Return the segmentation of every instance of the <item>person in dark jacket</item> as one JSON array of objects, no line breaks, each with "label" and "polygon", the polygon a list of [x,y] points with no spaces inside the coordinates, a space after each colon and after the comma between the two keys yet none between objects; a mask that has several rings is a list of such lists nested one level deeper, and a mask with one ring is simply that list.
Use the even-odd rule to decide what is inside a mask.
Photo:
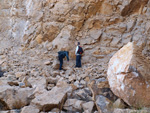
[{"label": "person in dark jacket", "polygon": [[69,61],[69,52],[67,51],[59,51],[58,54],[58,58],[60,62],[60,65],[59,70],[62,70],[63,62],[63,58],[67,57],[67,61]]}]

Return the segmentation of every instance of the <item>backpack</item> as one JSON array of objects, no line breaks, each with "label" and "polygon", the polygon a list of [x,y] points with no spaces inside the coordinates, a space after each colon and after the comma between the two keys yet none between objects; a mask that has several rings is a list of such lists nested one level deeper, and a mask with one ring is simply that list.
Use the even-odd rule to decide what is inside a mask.
[{"label": "backpack", "polygon": [[78,46],[79,47],[77,53],[79,54],[83,54],[84,51],[83,51],[82,47]]}]

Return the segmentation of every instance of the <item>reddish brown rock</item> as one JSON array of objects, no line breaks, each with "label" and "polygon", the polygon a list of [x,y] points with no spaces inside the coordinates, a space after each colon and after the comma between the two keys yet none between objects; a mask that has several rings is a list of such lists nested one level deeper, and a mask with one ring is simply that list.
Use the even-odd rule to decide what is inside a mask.
[{"label": "reddish brown rock", "polygon": [[141,107],[150,107],[150,81],[149,83],[150,77],[150,62],[143,56],[142,55],[140,48],[136,46],[136,44],[130,42],[122,48],[110,59],[109,64],[108,70],[107,75],[108,73],[108,78],[109,84],[111,89],[114,93],[116,95],[125,101],[128,105],[133,106],[138,108]]}]

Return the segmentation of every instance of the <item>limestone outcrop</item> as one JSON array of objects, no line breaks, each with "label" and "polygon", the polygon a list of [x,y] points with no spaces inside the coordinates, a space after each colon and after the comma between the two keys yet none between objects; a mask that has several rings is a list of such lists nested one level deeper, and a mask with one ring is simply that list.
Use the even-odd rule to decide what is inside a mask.
[{"label": "limestone outcrop", "polygon": [[150,62],[145,58],[147,57],[142,56],[141,49],[134,43],[129,42],[129,43],[122,48],[110,59],[107,74],[109,76],[107,76],[111,90],[119,97],[125,101],[128,105],[133,106],[138,108],[143,107],[149,107],[150,105],[150,95],[149,97],[150,89],[150,66]]}]

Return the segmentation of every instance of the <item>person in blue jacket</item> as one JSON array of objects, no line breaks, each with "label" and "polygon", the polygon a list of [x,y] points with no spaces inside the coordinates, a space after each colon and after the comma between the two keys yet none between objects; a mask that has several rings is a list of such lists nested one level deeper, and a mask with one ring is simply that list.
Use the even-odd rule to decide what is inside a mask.
[{"label": "person in blue jacket", "polygon": [[60,64],[59,70],[62,70],[63,62],[63,58],[67,57],[67,61],[69,61],[69,52],[67,51],[59,51],[58,53],[58,57]]}]

